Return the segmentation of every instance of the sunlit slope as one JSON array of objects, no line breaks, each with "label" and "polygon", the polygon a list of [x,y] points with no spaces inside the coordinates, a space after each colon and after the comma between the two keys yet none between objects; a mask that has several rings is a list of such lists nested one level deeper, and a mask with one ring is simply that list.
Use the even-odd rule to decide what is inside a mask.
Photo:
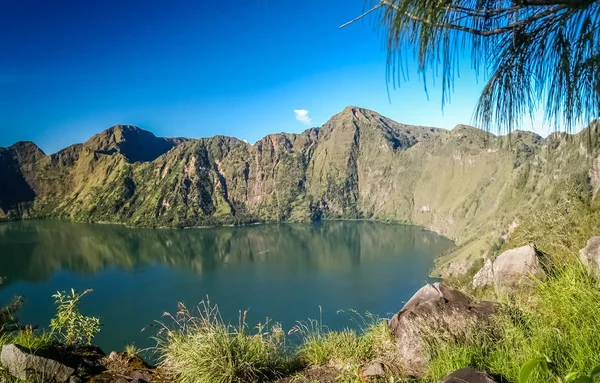
[{"label": "sunlit slope", "polygon": [[[182,227],[272,221],[306,222],[319,219],[374,219],[418,224],[454,239],[464,248],[461,253],[442,259],[438,269],[447,274],[464,270],[525,215],[569,183],[588,196],[599,186],[593,168],[598,152],[598,128],[589,128],[575,136],[553,135],[545,139],[527,131],[500,138],[471,127],[461,125],[450,131],[435,128],[403,125],[367,109],[348,107],[319,128],[310,129],[300,134],[272,134],[252,145],[234,138],[219,136],[201,139],[164,139],[132,126],[116,126],[95,136],[85,143],[72,146],[48,157],[32,143],[20,143],[0,150],[0,219],[56,217],[93,222],[112,222],[144,227]],[[452,264],[443,265],[447,258]]]}]

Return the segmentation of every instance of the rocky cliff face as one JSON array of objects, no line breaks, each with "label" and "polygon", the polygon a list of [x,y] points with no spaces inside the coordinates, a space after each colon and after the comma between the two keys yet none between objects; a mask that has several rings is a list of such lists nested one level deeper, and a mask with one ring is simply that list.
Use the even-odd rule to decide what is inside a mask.
[{"label": "rocky cliff face", "polygon": [[509,138],[501,138],[461,124],[451,131],[425,127],[402,125],[363,108],[348,107],[320,128],[310,129],[300,134],[272,134],[252,145],[234,138],[219,136],[197,140],[157,138],[152,133],[130,126],[115,126],[82,144],[74,145],[48,157],[32,143],[18,143],[8,148],[0,148],[0,220],[36,217],[56,217],[95,222],[116,222],[149,227],[177,227],[243,223],[258,221],[309,221],[318,219],[365,218],[418,224],[457,240],[466,250],[457,261],[455,255],[451,266],[443,257],[439,268],[446,276],[468,267],[481,251],[539,202],[570,182],[589,195],[597,189],[598,128],[593,126],[576,136],[553,135],[545,140],[533,133],[515,132]]},{"label": "rocky cliff face", "polygon": [[20,142],[8,148],[0,148],[0,219],[5,218],[20,218],[29,216],[29,211],[36,197],[37,181],[35,165],[46,156],[33,142]]}]

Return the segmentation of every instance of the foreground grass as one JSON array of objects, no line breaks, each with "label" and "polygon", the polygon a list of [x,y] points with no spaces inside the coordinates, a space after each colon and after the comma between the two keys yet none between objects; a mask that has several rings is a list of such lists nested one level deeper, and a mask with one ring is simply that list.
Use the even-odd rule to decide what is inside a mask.
[{"label": "foreground grass", "polygon": [[463,367],[475,367],[506,377],[510,381],[517,382],[521,366],[532,359],[547,356],[552,362],[553,375],[546,375],[536,372],[532,381],[539,382],[556,382],[555,376],[564,377],[571,373],[586,373],[600,363],[600,287],[596,278],[592,277],[579,265],[565,266],[544,282],[538,282],[532,294],[515,297],[500,297],[505,306],[503,310],[496,318],[501,334],[500,339],[474,339],[462,344],[440,341],[433,344],[431,349],[432,359],[426,381],[433,382],[442,378],[450,372]]},{"label": "foreground grass", "polygon": [[[547,356],[551,361],[552,375],[536,371],[530,382],[556,382],[555,376],[564,377],[571,373],[585,373],[600,364],[600,283],[577,262],[560,267],[544,281],[538,281],[531,291],[518,296],[497,295],[504,308],[496,316],[498,334],[492,339],[482,334],[475,334],[468,340],[459,344],[443,339],[429,338],[429,351],[431,359],[426,376],[419,380],[404,379],[395,359],[396,349],[393,338],[385,321],[371,320],[358,330],[329,331],[320,321],[307,321],[299,324],[290,332],[298,338],[294,349],[285,346],[285,335],[280,327],[261,327],[251,332],[244,323],[235,327],[224,324],[215,310],[196,318],[186,312],[186,321],[177,318],[178,328],[168,330],[160,337],[158,350],[162,356],[162,366],[172,372],[178,382],[261,382],[292,375],[304,369],[319,367],[332,367],[338,371],[337,382],[361,382],[360,367],[372,363],[380,363],[385,366],[388,382],[409,382],[437,383],[455,370],[466,367],[473,367],[503,376],[512,382],[518,382],[521,365],[532,359]],[[301,372],[291,381],[312,381]]]},{"label": "foreground grass", "polygon": [[464,344],[454,344],[438,340],[431,348],[432,360],[426,382],[434,382],[457,368],[468,367],[482,368],[505,377],[517,383],[520,367],[531,359],[547,356],[551,361],[552,374],[544,374],[537,370],[531,382],[557,382],[556,377],[564,377],[571,373],[587,373],[600,363],[600,281],[580,264],[578,251],[585,246],[588,239],[595,235],[600,235],[600,206],[588,202],[572,191],[563,194],[545,208],[518,227],[511,239],[501,250],[505,250],[531,243],[550,257],[552,268],[546,281],[537,281],[532,291],[522,291],[518,294],[508,295],[493,291],[480,292],[476,297],[497,300],[503,304],[504,310],[495,318],[502,333],[499,339],[474,339]]},{"label": "foreground grass", "polygon": [[319,320],[310,320],[298,323],[289,333],[299,336],[299,345],[296,350],[296,355],[305,365],[316,366],[331,366],[343,370],[354,370],[364,363],[377,361],[389,366],[395,365],[395,343],[386,321],[369,314],[363,316],[352,310],[349,315],[355,323],[358,330],[346,329],[339,331],[331,331]]},{"label": "foreground grass", "polygon": [[[371,316],[363,317],[352,311],[352,317],[360,322],[359,330],[330,331],[321,321],[311,320],[298,323],[287,335],[279,325],[262,324],[251,330],[246,323],[246,313],[241,314],[239,323],[235,326],[225,323],[220,316],[217,306],[211,305],[209,301],[203,301],[196,312],[192,313],[182,305],[175,316],[167,315],[170,319],[169,325],[162,323],[158,336],[156,350],[160,356],[160,367],[171,374],[174,380],[184,383],[222,383],[270,381],[292,376],[291,381],[303,381],[303,374],[296,374],[307,367],[328,366],[339,370],[339,378],[351,382],[353,376],[358,378],[357,369],[364,363],[376,360],[390,365],[394,358],[395,345],[386,322]],[[287,336],[294,337],[296,347],[286,346]]]},{"label": "foreground grass", "polygon": [[289,351],[285,343],[285,334],[280,325],[260,325],[252,331],[246,323],[246,313],[242,314],[238,326],[227,324],[223,321],[217,308],[207,300],[201,303],[196,313],[192,313],[181,304],[178,314],[170,317],[171,325],[161,324],[162,328],[158,335],[156,349],[161,356],[160,366],[170,372],[179,383],[209,383],[250,382],[263,381],[284,376],[297,368],[297,360]]}]

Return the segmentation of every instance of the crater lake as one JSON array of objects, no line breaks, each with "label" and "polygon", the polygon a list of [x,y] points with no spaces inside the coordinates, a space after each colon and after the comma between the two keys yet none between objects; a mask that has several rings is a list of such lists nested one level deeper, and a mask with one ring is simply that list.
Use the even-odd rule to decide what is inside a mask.
[{"label": "crater lake", "polygon": [[436,257],[454,246],[450,240],[420,227],[364,221],[330,221],[312,225],[290,224],[270,224],[249,226],[169,230],[138,229],[115,225],[84,224],[50,220],[0,223],[0,273],[5,279],[0,288],[0,306],[16,295],[25,296],[25,304],[17,316],[21,323],[47,328],[56,310],[51,296],[57,291],[94,289],[81,303],[82,314],[99,317],[103,325],[95,343],[107,352],[122,349],[129,343],[144,348],[153,346],[158,321],[169,323],[164,313],[176,314],[179,301],[191,309],[208,296],[219,308],[224,320],[237,323],[240,310],[248,310],[248,323],[257,323],[267,319],[281,323],[286,331],[299,321],[322,316],[323,323],[332,329],[356,326],[348,310],[385,317],[397,312],[418,289],[431,280],[428,275]]}]

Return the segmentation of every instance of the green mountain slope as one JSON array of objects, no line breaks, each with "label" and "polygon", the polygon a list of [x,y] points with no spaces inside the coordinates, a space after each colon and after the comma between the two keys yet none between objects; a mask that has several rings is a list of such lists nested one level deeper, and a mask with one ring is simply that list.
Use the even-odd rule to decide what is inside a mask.
[{"label": "green mountain slope", "polygon": [[234,138],[219,136],[195,140],[157,138],[152,133],[130,126],[116,126],[93,137],[85,143],[72,146],[48,157],[32,143],[20,143],[0,150],[0,219],[55,217],[92,222],[115,222],[148,227],[178,227],[272,221],[304,222],[319,219],[374,219],[418,224],[454,239],[462,246],[460,252],[442,258],[436,270],[446,276],[463,272],[495,241],[517,225],[520,219],[569,183],[577,185],[583,194],[590,195],[599,188],[598,131],[596,125],[575,136],[553,135],[546,139],[529,132],[515,132],[509,137],[501,138],[461,124],[451,131],[426,127],[402,125],[363,108],[348,107],[320,128],[310,129],[300,134],[272,134],[252,145]]}]

